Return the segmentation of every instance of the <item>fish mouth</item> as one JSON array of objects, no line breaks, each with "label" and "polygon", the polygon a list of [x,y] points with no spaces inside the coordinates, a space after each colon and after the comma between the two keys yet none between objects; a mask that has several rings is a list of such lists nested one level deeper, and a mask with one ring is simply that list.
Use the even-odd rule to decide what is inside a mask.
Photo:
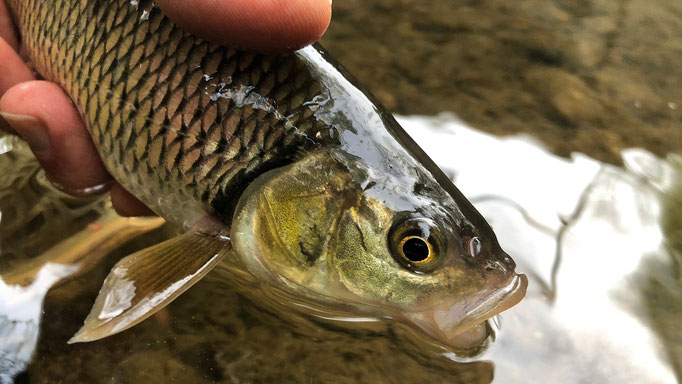
[{"label": "fish mouth", "polygon": [[487,336],[485,328],[485,321],[517,304],[525,295],[528,282],[527,277],[523,274],[516,274],[508,278],[500,287],[493,290],[486,290],[472,299],[458,302],[454,304],[450,303],[438,305],[432,308],[408,316],[415,324],[439,340],[455,348],[468,348],[475,347],[481,344]]}]

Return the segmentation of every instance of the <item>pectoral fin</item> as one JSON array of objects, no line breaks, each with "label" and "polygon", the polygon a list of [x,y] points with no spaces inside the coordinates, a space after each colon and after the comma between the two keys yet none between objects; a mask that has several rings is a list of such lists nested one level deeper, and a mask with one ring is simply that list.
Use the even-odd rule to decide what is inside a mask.
[{"label": "pectoral fin", "polygon": [[117,263],[106,278],[91,311],[80,330],[70,339],[69,343],[93,341],[121,332],[144,320],[168,304],[198,281],[218,263],[231,247],[229,240],[197,233],[190,232],[137,252],[124,258]]}]

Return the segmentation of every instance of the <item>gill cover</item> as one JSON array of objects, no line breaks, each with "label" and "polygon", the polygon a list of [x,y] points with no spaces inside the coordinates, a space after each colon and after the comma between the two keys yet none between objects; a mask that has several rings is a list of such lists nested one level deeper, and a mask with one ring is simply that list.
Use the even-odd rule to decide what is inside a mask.
[{"label": "gill cover", "polygon": [[353,204],[352,185],[348,171],[328,156],[316,155],[288,166],[265,173],[252,183],[246,190],[235,211],[232,233],[233,244],[247,267],[255,275],[291,286],[305,286],[317,291],[325,291],[329,285],[328,264],[331,260],[334,237],[345,208]]}]

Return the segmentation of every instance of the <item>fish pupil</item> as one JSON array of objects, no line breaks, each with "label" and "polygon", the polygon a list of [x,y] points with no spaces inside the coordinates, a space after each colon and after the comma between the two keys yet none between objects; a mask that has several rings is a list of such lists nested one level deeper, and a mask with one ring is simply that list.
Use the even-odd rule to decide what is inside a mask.
[{"label": "fish pupil", "polygon": [[419,237],[413,237],[408,239],[403,243],[402,247],[402,251],[404,256],[411,261],[415,262],[419,262],[429,258],[430,250],[428,245],[424,239]]}]

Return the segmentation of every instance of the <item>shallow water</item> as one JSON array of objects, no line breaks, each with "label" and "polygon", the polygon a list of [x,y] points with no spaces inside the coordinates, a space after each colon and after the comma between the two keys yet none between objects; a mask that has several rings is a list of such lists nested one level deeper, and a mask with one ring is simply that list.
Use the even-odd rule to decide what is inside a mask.
[{"label": "shallow water", "polygon": [[[497,342],[480,357],[495,362],[496,382],[592,382],[642,383],[676,382],[682,359],[682,331],[675,325],[682,314],[682,286],[680,276],[680,249],[671,246],[679,234],[666,233],[662,223],[681,213],[679,190],[682,174],[672,163],[677,160],[664,161],[643,150],[631,149],[623,152],[624,169],[601,163],[577,153],[569,160],[551,156],[526,137],[494,138],[460,125],[451,115],[434,118],[407,118],[404,123],[443,168],[451,170],[458,185],[495,228],[502,246],[516,259],[519,269],[530,277],[528,296],[516,307],[501,315],[502,329]],[[465,164],[467,159],[494,154],[507,160],[502,163]]]},{"label": "shallow water", "polygon": [[479,1],[457,0],[345,0],[334,3],[334,22],[321,42],[394,113],[434,115],[443,111],[454,112],[477,129],[496,134],[526,133],[538,138],[553,152],[566,157],[576,150],[600,161],[621,164],[620,150],[641,146],[661,157],[682,151],[682,44],[682,2],[666,0],[495,0]]},{"label": "shallow water", "polygon": [[[131,330],[95,343],[66,345],[85,318],[107,272],[119,258],[175,233],[157,220],[120,219],[111,213],[106,199],[78,200],[51,189],[27,151],[16,140],[0,140],[0,381],[41,383],[232,382],[351,382],[574,383],[578,382],[669,383],[682,381],[682,193],[680,160],[664,154],[682,151],[681,67],[682,5],[667,1],[492,1],[479,4],[448,0],[429,2],[374,0],[365,3],[350,0],[335,5],[335,22],[322,43],[393,110],[410,114],[455,111],[467,124],[450,115],[400,117],[403,125],[492,223],[502,245],[531,280],[527,298],[496,320],[496,341],[478,356],[464,358],[416,337],[390,321],[370,319],[350,323],[284,311],[272,302],[283,298],[223,265],[164,310]],[[531,134],[502,139],[468,128],[469,124],[487,132]],[[542,147],[567,157],[557,158]]]},{"label": "shallow water", "polygon": [[[166,382],[172,379],[181,382],[466,382],[564,382],[675,383],[681,357],[680,328],[675,325],[682,308],[679,250],[669,247],[677,238],[666,238],[664,213],[677,208],[664,204],[679,203],[681,172],[668,162],[639,149],[624,152],[626,169],[609,166],[577,153],[570,161],[549,154],[526,136],[501,139],[471,129],[449,114],[432,117],[404,117],[399,120],[453,178],[494,226],[501,243],[531,280],[526,300],[497,318],[497,340],[481,355],[466,359],[418,340],[390,321],[367,319],[348,324],[284,311],[270,302],[283,299],[224,264],[163,311],[130,330],[99,342],[71,345],[65,344],[83,321],[108,270],[122,256],[172,234],[172,229],[162,227],[121,247],[88,245],[86,254],[59,255],[62,259],[39,265],[17,258],[13,265],[3,266],[0,293],[1,369],[31,382]],[[75,202],[50,217],[48,222],[72,222],[94,210],[103,215],[88,226],[71,226],[78,243],[92,241],[93,234],[104,231],[122,243],[131,236],[158,227],[159,220],[112,222],[106,200]],[[23,184],[21,196],[2,184],[0,211],[5,212],[36,189],[44,199],[36,207],[51,206],[48,201],[73,200],[48,187],[34,167],[32,182]],[[14,144],[14,150],[0,156],[3,169],[18,162],[29,163],[29,156]],[[508,160],[497,164],[467,161],[474,157],[494,154]],[[0,234],[13,222],[35,220],[18,216],[12,221],[5,215],[0,223]],[[45,237],[45,247],[69,236]],[[49,230],[50,225],[34,227],[26,232]],[[35,273],[30,282],[16,277]],[[13,248],[2,246],[3,255]],[[120,231],[133,226],[138,230]]]}]

